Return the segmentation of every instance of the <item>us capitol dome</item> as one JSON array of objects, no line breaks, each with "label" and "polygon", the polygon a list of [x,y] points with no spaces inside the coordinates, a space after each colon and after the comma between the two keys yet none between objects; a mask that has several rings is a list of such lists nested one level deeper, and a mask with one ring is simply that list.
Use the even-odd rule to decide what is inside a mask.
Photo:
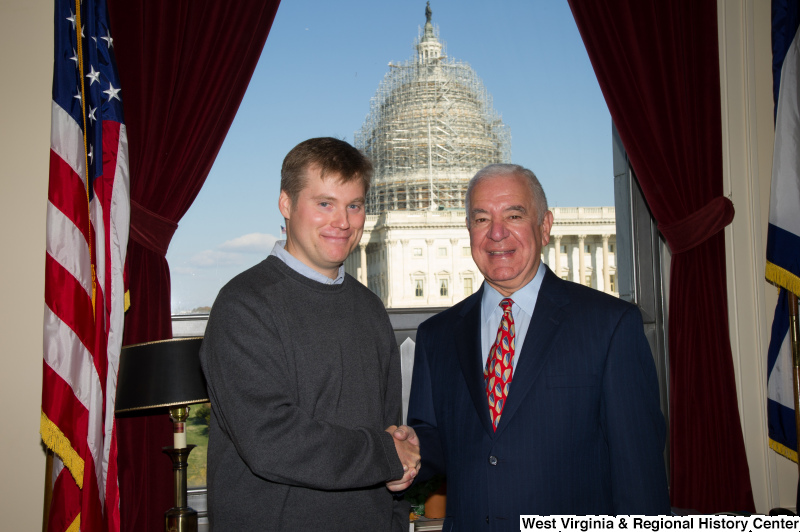
[{"label": "us capitol dome", "polygon": [[[391,63],[370,104],[369,112],[353,143],[371,159],[375,170],[366,205],[367,217],[361,242],[345,262],[345,270],[377,294],[387,308],[448,307],[477,291],[483,278],[471,256],[464,204],[467,185],[472,176],[487,164],[511,162],[511,134],[501,120],[482,81],[467,63],[447,57],[437,29],[431,22],[432,12],[429,1],[425,11],[426,21],[414,42],[415,56],[401,63]],[[615,234],[615,207],[555,207],[551,241],[542,251],[542,260],[559,276],[616,295]]]},{"label": "us capitol dome", "polygon": [[467,63],[448,58],[438,37],[438,30],[431,22],[432,12],[428,2],[425,26],[415,42],[416,56],[402,63],[389,63],[389,69],[371,102],[369,115],[355,138],[355,146],[364,151],[374,164],[375,173],[367,201],[367,214],[380,214],[390,211],[408,211],[462,209],[466,186],[470,178],[480,169],[490,163],[510,162],[510,132],[493,108],[491,98],[481,80]]}]

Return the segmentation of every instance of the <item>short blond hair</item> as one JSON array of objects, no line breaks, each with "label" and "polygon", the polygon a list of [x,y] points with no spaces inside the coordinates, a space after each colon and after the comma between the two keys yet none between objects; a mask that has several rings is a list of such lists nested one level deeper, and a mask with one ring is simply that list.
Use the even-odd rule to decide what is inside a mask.
[{"label": "short blond hair", "polygon": [[284,159],[281,171],[281,191],[286,192],[293,204],[297,202],[300,192],[306,187],[306,174],[309,168],[316,167],[320,169],[320,177],[325,178],[326,175],[336,174],[343,183],[360,180],[364,187],[365,196],[369,188],[373,170],[372,164],[363,153],[345,141],[329,137],[321,137],[309,139],[298,144],[290,151]]}]

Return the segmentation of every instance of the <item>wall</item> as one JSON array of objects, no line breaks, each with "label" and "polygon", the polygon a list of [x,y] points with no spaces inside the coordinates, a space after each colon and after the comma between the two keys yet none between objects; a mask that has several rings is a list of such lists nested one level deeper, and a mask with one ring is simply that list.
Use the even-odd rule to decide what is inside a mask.
[{"label": "wall", "polygon": [[0,264],[0,357],[2,364],[0,375],[0,402],[3,406],[3,426],[0,432],[0,511],[3,530],[36,530],[41,527],[45,457],[38,432],[41,400],[42,348],[42,326],[44,299],[45,217],[46,212],[53,46],[53,2],[44,0],[17,2],[3,0],[0,21],[0,48],[3,52],[2,66],[4,73],[0,78],[0,115],[2,119],[0,138],[0,240],[4,256]]},{"label": "wall", "polygon": [[774,135],[773,120],[770,19],[770,2],[765,0],[723,0],[718,2],[722,109],[723,155],[725,192],[734,203],[736,214],[733,222],[726,230],[728,309],[740,412],[757,511],[762,512],[778,506],[794,508],[798,475],[797,466],[769,449],[766,412],[766,355],[772,318],[777,298],[777,290],[764,280],[766,236]]}]

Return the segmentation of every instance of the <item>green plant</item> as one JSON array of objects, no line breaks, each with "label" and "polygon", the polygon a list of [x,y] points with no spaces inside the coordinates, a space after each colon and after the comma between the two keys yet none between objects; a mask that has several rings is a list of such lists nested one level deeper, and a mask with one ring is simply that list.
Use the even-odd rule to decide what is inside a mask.
[{"label": "green plant", "polygon": [[416,483],[409,488],[404,494],[404,499],[410,503],[413,512],[420,516],[424,514],[425,508],[425,503],[429,496],[438,490],[444,481],[444,476],[440,475],[436,475],[426,481],[421,483]]}]

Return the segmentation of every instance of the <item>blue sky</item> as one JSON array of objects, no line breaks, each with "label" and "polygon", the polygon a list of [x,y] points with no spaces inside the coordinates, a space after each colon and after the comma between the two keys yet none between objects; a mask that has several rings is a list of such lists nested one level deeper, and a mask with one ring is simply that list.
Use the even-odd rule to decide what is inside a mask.
[{"label": "blue sky", "polygon": [[[351,142],[369,112],[370,102],[391,62],[407,61],[415,52],[412,44],[425,20],[423,0],[283,0],[257,68],[238,113],[201,193],[180,223],[167,255],[171,271],[173,313],[211,304],[220,287],[233,276],[267,256],[283,222],[277,207],[280,165],[286,153],[300,141],[317,136],[334,136]],[[493,98],[494,107],[511,130],[512,161],[532,169],[540,179],[552,206],[590,206],[613,205],[613,178],[611,148],[611,119],[566,0],[431,0],[433,19],[449,57],[471,64]]]}]

